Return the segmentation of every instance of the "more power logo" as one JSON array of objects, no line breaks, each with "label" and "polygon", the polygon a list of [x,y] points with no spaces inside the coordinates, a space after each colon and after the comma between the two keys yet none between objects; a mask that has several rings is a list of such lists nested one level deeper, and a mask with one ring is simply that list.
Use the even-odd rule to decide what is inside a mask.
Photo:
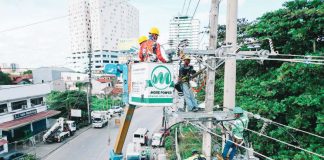
[{"label": "more power logo", "polygon": [[153,86],[157,89],[161,90],[165,89],[171,85],[172,81],[171,73],[169,69],[167,67],[160,65],[154,68],[151,74],[151,82]]}]

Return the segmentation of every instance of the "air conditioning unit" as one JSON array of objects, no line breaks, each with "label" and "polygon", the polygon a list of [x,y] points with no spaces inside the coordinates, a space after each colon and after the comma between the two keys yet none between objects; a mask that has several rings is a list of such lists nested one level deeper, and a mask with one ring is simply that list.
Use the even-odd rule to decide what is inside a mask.
[{"label": "air conditioning unit", "polygon": [[22,109],[27,109],[27,105],[22,105]]}]

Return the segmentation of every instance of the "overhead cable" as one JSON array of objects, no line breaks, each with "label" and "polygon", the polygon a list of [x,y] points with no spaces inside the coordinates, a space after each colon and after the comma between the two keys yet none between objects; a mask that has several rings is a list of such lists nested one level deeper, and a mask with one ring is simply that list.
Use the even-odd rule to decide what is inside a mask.
[{"label": "overhead cable", "polygon": [[189,7],[190,9],[191,0],[190,0],[188,5],[187,10],[185,15],[187,16],[188,15]]},{"label": "overhead cable", "polygon": [[186,0],[184,0],[183,7],[182,5],[181,16],[183,14],[185,5],[186,4]]},{"label": "overhead cable", "polygon": [[[0,33],[11,32],[9,31],[17,30],[28,27],[40,24],[49,22],[57,20],[66,18],[67,17],[72,16],[68,14],[68,15],[59,16],[43,20],[38,21],[28,24],[14,27],[5,29],[4,30],[0,30]],[[113,4],[116,5],[123,3],[128,1],[126,0],[124,1],[122,1],[118,3]],[[100,9],[101,7],[97,8],[94,9]],[[81,14],[80,12],[79,14]]]},{"label": "overhead cable", "polygon": [[198,0],[198,2],[196,6],[192,16],[191,19],[195,18],[194,17],[200,2],[200,0]]},{"label": "overhead cable", "polygon": [[266,135],[255,131],[253,130],[251,130],[247,128],[244,129],[252,132],[260,136],[263,136],[278,142],[292,147],[306,152],[310,154],[315,155],[319,157],[324,158],[324,155],[321,155],[317,153],[307,150],[297,146],[291,144],[277,139]]},{"label": "overhead cable", "polygon": [[[188,123],[198,128],[218,137],[222,138],[222,136],[215,133],[211,131],[209,130],[211,129],[206,128],[188,121]],[[236,145],[237,145],[256,154],[264,158],[268,159],[273,160],[273,159],[262,154],[251,149],[236,143],[230,140],[227,141],[229,141]]]}]

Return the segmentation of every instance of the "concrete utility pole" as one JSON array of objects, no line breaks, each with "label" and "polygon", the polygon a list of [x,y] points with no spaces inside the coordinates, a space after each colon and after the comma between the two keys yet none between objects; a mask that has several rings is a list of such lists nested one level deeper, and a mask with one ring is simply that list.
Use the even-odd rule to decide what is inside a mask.
[{"label": "concrete utility pole", "polygon": [[[223,106],[229,108],[234,108],[235,104],[235,100],[236,72],[236,59],[234,58],[232,59],[226,59],[225,61],[225,65],[224,86],[224,101]],[[227,0],[227,14],[226,35],[226,44],[231,44],[232,46],[230,49],[231,53],[235,51],[237,46],[237,16],[238,4],[238,0]],[[225,111],[228,110],[224,108]]]},{"label": "concrete utility pole", "polygon": [[91,83],[92,75],[92,65],[91,60],[92,54],[91,43],[90,45],[90,53],[88,55],[89,62],[88,67],[88,81],[89,85],[88,83],[87,96],[87,103],[88,117],[88,121],[89,125],[91,123],[90,110],[91,103],[92,91],[92,81]]},{"label": "concrete utility pole", "polygon": [[[210,20],[210,31],[209,46],[209,50],[215,50],[217,47],[217,36],[218,20],[219,4],[219,0],[213,0],[211,1]],[[215,75],[215,71],[210,68],[208,68],[207,73],[206,87],[205,104],[205,108],[206,112],[211,112],[212,114],[214,103],[214,95]],[[204,132],[203,135],[203,153],[206,157],[207,160],[211,160],[211,136],[208,132]],[[212,67],[216,67],[216,59],[210,59],[206,62]],[[212,128],[212,123],[210,120],[209,122],[205,122],[206,127],[208,128]]]}]

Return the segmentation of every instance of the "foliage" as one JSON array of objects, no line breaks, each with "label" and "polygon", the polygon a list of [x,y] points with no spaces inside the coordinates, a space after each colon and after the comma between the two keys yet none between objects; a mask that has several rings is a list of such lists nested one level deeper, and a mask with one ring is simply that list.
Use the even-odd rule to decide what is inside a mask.
[{"label": "foliage", "polygon": [[26,70],[28,71],[24,71],[23,74],[24,75],[28,74],[32,74],[32,70]]},{"label": "foliage", "polygon": [[83,113],[81,114],[86,115],[85,112],[87,112],[87,105],[86,96],[87,98],[86,92],[80,91],[68,91],[70,90],[62,92],[56,91],[52,91],[47,98],[47,100],[46,101],[50,109],[58,110],[61,111],[61,115],[70,118],[70,110],[73,109],[81,109]]},{"label": "foliage", "polygon": [[[247,20],[246,18],[242,18],[237,20],[237,38],[238,43],[242,43],[244,40],[244,39],[248,37],[246,31],[250,25],[252,23]],[[219,44],[221,44],[225,42],[226,34],[226,25],[218,25],[218,40]]]},{"label": "foliage", "polygon": [[115,105],[119,105],[121,101],[119,100],[115,100],[110,97],[104,98],[102,98],[92,97],[92,101],[91,106],[92,106],[92,110],[108,110],[111,106]]},{"label": "foliage", "polygon": [[27,154],[27,155],[21,158],[21,159],[26,160],[37,160],[37,159],[36,155],[31,154]]},{"label": "foliage", "polygon": [[5,73],[0,71],[0,85],[8,85],[12,84],[12,82],[9,76],[9,74]]},{"label": "foliage", "polygon": [[[324,100],[324,66],[298,63],[265,62],[263,66],[254,61],[238,61],[236,75],[236,104],[251,112],[256,113],[271,120],[323,136],[324,134],[324,112],[323,108]],[[322,55],[324,50],[322,42],[316,42],[318,52],[313,53],[313,42],[319,37],[323,37],[324,11],[324,2],[320,0],[305,1],[307,0],[297,0],[284,3],[284,8],[271,12],[266,13],[250,26],[247,31],[248,36],[263,39],[270,38],[273,40],[275,47],[281,54]],[[261,136],[250,133],[250,142],[252,142],[255,150],[275,159],[319,159],[319,157],[311,155],[283,144],[273,141]],[[267,127],[266,134],[270,136],[317,153],[324,153],[324,142],[319,138],[273,125]],[[224,69],[223,68],[216,74],[215,93],[215,104],[223,104]],[[251,119],[249,126],[250,129],[260,131],[263,122]],[[263,40],[262,48],[267,48],[268,44]]]},{"label": "foliage", "polygon": [[87,86],[87,82],[78,82],[80,81],[76,82],[76,84],[75,84],[79,91],[86,87]]},{"label": "foliage", "polygon": [[[261,40],[268,38],[272,39],[275,46],[279,53],[289,54],[304,54],[313,51],[312,45],[318,38],[323,37],[324,11],[324,4],[322,0],[296,0],[284,3],[285,8],[264,14],[263,16],[257,19],[257,20],[247,31],[250,36],[259,38]],[[323,47],[323,42],[317,42],[319,47]],[[263,41],[263,48],[269,45]]]}]

